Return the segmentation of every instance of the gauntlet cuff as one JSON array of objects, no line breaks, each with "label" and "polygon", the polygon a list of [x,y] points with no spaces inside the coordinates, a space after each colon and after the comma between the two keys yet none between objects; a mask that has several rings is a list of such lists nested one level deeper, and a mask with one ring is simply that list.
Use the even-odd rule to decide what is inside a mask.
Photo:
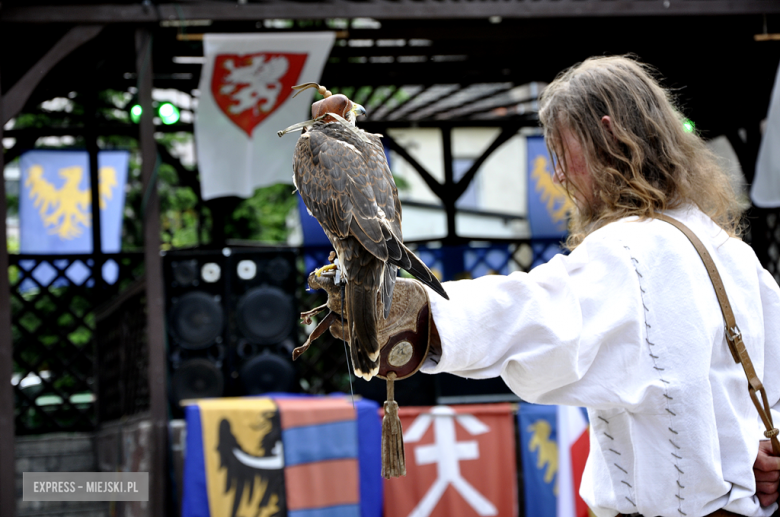
[{"label": "gauntlet cuff", "polygon": [[390,314],[387,319],[387,324],[379,333],[380,343],[384,343],[380,350],[379,377],[385,379],[390,372],[394,372],[397,380],[405,379],[418,371],[427,357],[429,350],[432,325],[430,306],[426,290],[418,281],[404,279],[398,279],[395,286]]}]

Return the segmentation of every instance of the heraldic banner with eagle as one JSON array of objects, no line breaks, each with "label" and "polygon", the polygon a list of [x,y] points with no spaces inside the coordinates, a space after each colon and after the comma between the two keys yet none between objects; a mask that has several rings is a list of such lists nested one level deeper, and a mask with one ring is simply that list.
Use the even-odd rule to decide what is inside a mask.
[{"label": "heraldic banner with eagle", "polygon": [[[65,254],[92,253],[92,231],[91,189],[88,152],[78,150],[35,150],[24,153],[20,158],[21,177],[19,207],[20,229],[20,253],[43,254]],[[102,252],[115,253],[120,251],[122,222],[129,157],[129,152],[123,150],[99,151],[98,158]]]},{"label": "heraldic banner with eagle", "polygon": [[187,517],[232,517],[247,516],[272,517],[381,517],[382,499],[382,479],[380,475],[381,423],[376,402],[364,400],[351,401],[343,396],[320,397],[282,395],[271,397],[228,398],[201,400],[186,408],[187,432],[187,458],[184,471],[182,516]]}]

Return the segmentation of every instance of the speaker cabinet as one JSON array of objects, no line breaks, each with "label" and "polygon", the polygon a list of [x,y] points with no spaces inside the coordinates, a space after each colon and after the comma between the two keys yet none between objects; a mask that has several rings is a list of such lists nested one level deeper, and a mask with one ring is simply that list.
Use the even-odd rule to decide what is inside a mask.
[{"label": "speaker cabinet", "polygon": [[300,280],[296,265],[297,252],[286,248],[225,248],[221,250],[179,250],[167,252],[163,255],[171,396],[174,406],[186,399],[259,394],[272,391],[293,391],[297,389],[296,376],[290,357],[297,344],[298,305],[295,293]]}]

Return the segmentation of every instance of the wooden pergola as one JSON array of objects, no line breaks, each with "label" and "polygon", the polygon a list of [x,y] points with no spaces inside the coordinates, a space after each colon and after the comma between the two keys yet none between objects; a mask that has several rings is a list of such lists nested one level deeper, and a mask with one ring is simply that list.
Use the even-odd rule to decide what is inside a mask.
[{"label": "wooden pergola", "polygon": [[[413,125],[442,128],[445,137],[454,126],[500,126],[505,130],[491,147],[496,148],[528,120],[519,115],[498,119],[476,115],[490,110],[463,109],[532,81],[549,82],[561,70],[592,55],[633,53],[659,69],[666,85],[675,89],[685,110],[705,136],[727,135],[738,156],[747,179],[750,183],[761,138],[760,123],[766,114],[780,53],[780,15],[780,0],[347,0],[184,1],[175,3],[88,1],[69,3],[40,0],[4,0],[0,7],[0,138],[13,137],[17,143],[0,157],[0,169],[39,136],[63,134],[59,128],[3,131],[3,125],[26,108],[72,91],[87,92],[135,87],[144,114],[136,130],[143,162],[144,190],[150,192],[144,223],[151,410],[155,440],[152,476],[151,505],[154,515],[163,515],[166,424],[165,361],[163,286],[159,255],[159,209],[152,175],[157,152],[152,117],[152,88],[173,88],[188,92],[197,89],[201,65],[173,57],[203,56],[199,33],[316,30],[338,30],[337,41],[320,82],[329,86],[367,88],[370,96],[384,88],[386,97],[403,85],[419,86],[404,117],[392,120],[388,109],[371,112],[363,127],[375,130]],[[14,516],[14,396],[10,381],[13,363],[8,275],[0,273],[0,380],[0,456],[0,517]],[[93,189],[97,186],[97,137],[127,131],[98,121],[92,112],[81,129],[90,155]],[[442,199],[454,226],[454,205],[478,166],[460,182],[452,181],[452,165],[445,158],[445,184],[429,184]],[[0,272],[8,271],[5,224],[0,225]],[[460,93],[464,99],[454,107],[436,103]],[[5,183],[0,181],[0,214],[6,211]],[[99,250],[100,222],[94,218],[95,250]],[[179,124],[170,131],[192,131],[192,125]],[[98,196],[93,194],[93,214],[97,213]],[[480,90],[477,85],[499,85]]]}]

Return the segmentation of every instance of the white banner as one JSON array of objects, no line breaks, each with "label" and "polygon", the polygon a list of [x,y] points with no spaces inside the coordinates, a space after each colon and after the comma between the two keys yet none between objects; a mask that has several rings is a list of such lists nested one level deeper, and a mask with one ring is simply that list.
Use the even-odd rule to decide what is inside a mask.
[{"label": "white banner", "polygon": [[256,188],[281,182],[292,184],[292,159],[297,135],[279,139],[276,132],[298,122],[309,119],[314,90],[306,90],[292,101],[292,86],[307,82],[318,82],[335,39],[334,32],[259,34],[205,34],[204,39],[204,54],[206,58],[200,81],[200,96],[195,124],[195,132],[202,196],[204,200],[226,196],[251,197]]},{"label": "white banner", "polygon": [[767,117],[766,129],[762,138],[756,166],[755,175],[750,194],[753,202],[756,206],[764,208],[775,208],[780,207],[780,68],[778,68]]}]

